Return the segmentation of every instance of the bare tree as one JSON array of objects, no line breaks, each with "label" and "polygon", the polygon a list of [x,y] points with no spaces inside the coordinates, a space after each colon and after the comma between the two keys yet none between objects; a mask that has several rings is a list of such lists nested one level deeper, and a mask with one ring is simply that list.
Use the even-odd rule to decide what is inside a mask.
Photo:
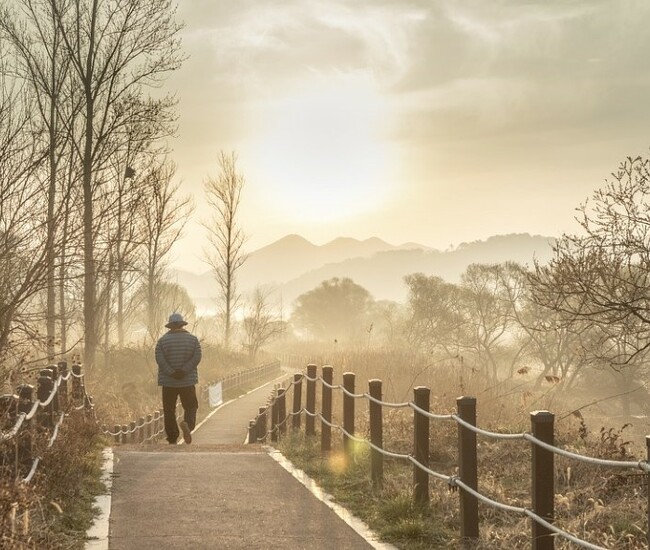
[{"label": "bare tree", "polygon": [[[461,348],[475,356],[477,364],[493,381],[497,381],[500,365],[505,362],[504,358],[511,340],[512,320],[511,313],[512,303],[501,279],[502,266],[496,265],[471,264],[461,276],[461,291],[460,295],[461,313],[465,321],[462,327]],[[524,351],[525,343],[515,346],[514,353],[507,361],[511,370]]]},{"label": "bare tree", "polygon": [[165,281],[165,272],[172,247],[181,235],[188,217],[193,207],[191,198],[179,196],[179,185],[172,182],[176,167],[169,161],[151,167],[144,177],[144,191],[148,199],[141,202],[139,212],[142,223],[142,240],[143,246],[141,270],[143,274],[144,284],[143,298],[146,312],[146,326],[150,337],[153,341],[158,335],[162,321],[161,317],[165,314],[157,304],[162,287]]},{"label": "bare tree", "polygon": [[[157,282],[155,288],[155,300],[151,302],[151,288],[147,280],[143,280],[142,285],[137,288],[130,300],[129,314],[126,319],[127,326],[140,332],[144,326],[147,332],[142,340],[150,350],[152,340],[158,337],[170,312],[177,312],[182,313],[185,319],[191,324],[196,322],[196,307],[186,289],[177,283],[163,280]],[[157,325],[151,326],[152,318]]]},{"label": "bare tree", "polygon": [[[179,67],[182,60],[179,50],[178,32],[180,28],[174,21],[175,9],[170,0],[125,0],[117,3],[107,0],[84,0],[73,2],[65,0],[51,0],[63,50],[70,61],[70,86],[80,91],[81,124],[74,150],[82,168],[84,279],[84,317],[85,361],[91,366],[94,362],[98,333],[98,320],[96,316],[96,292],[97,276],[94,239],[96,218],[94,208],[99,181],[98,174],[104,169],[116,142],[113,138],[133,117],[132,111],[123,107],[128,98],[141,96],[144,87],[158,84],[163,76]],[[156,101],[159,110],[170,109],[175,102],[168,97]]]},{"label": "bare tree", "polygon": [[404,279],[409,291],[408,300],[408,317],[405,324],[406,336],[409,345],[415,349],[423,352],[430,353],[440,349],[452,357],[458,354],[455,335],[464,322],[459,307],[459,299],[460,289],[454,284],[445,282],[442,278],[435,276],[427,276],[421,273],[407,275]]},{"label": "bare tree", "polygon": [[43,136],[48,157],[45,181],[47,192],[47,250],[46,267],[48,280],[46,306],[47,355],[52,360],[55,352],[56,294],[56,278],[55,260],[58,250],[54,247],[58,222],[54,216],[58,203],[64,200],[69,190],[59,183],[62,179],[60,165],[63,158],[66,142],[69,138],[62,129],[61,117],[74,117],[70,87],[65,85],[68,77],[69,61],[63,53],[60,30],[57,26],[52,2],[41,0],[16,0],[13,11],[3,7],[0,13],[0,31],[13,46],[16,73],[28,86],[33,98],[34,113],[38,116],[44,129]]},{"label": "bare tree", "polygon": [[[590,200],[578,208],[581,233],[576,235],[566,234],[554,244],[554,256],[548,266],[537,265],[531,277],[533,296],[537,303],[561,314],[564,324],[587,323],[598,336],[592,348],[597,357],[618,368],[624,366],[650,349],[650,160],[638,157],[627,159],[604,187],[596,191]],[[622,346],[621,337],[626,340]]]},{"label": "bare tree", "polygon": [[9,348],[18,349],[23,337],[42,342],[39,326],[43,319],[42,314],[34,311],[35,300],[47,287],[47,240],[46,197],[36,175],[48,156],[34,139],[34,134],[38,132],[38,127],[32,126],[32,107],[28,95],[8,84],[0,66],[0,356],[4,360]]},{"label": "bare tree", "polygon": [[235,153],[225,154],[222,150],[218,157],[219,171],[217,177],[210,177],[205,184],[207,201],[213,212],[210,222],[206,224],[210,247],[205,253],[207,261],[214,272],[221,298],[220,309],[224,324],[224,347],[229,348],[234,313],[240,302],[240,295],[237,290],[236,279],[237,272],[247,259],[243,247],[245,236],[238,222],[239,209],[244,180],[243,175],[237,171],[237,157]]},{"label": "bare tree", "polygon": [[249,353],[251,360],[254,361],[261,347],[283,333],[285,329],[285,324],[275,310],[270,302],[271,290],[257,287],[253,292],[244,317],[243,324],[246,337],[246,347]]}]

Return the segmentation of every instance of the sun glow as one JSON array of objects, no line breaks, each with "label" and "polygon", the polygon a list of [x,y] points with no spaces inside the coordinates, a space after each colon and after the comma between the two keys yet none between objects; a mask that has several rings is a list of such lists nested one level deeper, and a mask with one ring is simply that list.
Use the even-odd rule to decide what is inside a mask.
[{"label": "sun glow", "polygon": [[297,221],[325,222],[348,218],[374,210],[387,199],[389,192],[389,157],[388,146],[383,135],[386,125],[386,108],[379,93],[367,79],[358,78],[342,80],[335,78],[302,90],[294,95],[264,106],[263,126],[255,150],[255,165],[264,183],[262,187],[266,204]]}]

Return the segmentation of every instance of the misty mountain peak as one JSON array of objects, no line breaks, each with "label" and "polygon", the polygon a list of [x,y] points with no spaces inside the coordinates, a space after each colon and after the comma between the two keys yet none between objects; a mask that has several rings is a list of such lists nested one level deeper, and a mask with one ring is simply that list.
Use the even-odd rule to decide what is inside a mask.
[{"label": "misty mountain peak", "polygon": [[[351,238],[341,237],[319,247],[298,235],[288,235],[269,245],[252,252],[239,272],[238,286],[245,294],[258,285],[277,286],[288,304],[299,295],[315,287],[323,281],[335,277],[349,277],[368,290],[378,299],[405,300],[406,288],[403,282],[404,275],[418,272],[439,276],[450,282],[457,282],[467,266],[473,263],[489,264],[511,261],[531,265],[534,257],[543,264],[552,256],[551,237],[521,233],[493,236],[485,240],[463,243],[446,251],[435,250],[412,242],[394,246],[374,237],[363,241]],[[212,273],[199,276],[178,272],[178,282],[187,288],[197,303],[209,298],[213,304],[216,291]]]}]

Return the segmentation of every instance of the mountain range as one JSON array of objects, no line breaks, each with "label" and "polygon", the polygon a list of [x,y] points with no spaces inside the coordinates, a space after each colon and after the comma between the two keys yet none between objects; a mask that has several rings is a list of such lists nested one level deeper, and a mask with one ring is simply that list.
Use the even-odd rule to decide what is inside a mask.
[{"label": "mountain range", "polygon": [[[553,238],[525,233],[493,236],[486,240],[464,243],[443,252],[417,243],[407,243],[396,246],[375,237],[364,240],[342,237],[323,245],[315,245],[299,235],[289,235],[249,254],[237,277],[238,290],[244,295],[258,286],[270,286],[279,289],[284,304],[289,305],[301,294],[319,285],[322,281],[335,277],[348,277],[367,289],[376,299],[403,302],[406,298],[407,290],[403,280],[404,275],[417,272],[439,276],[450,282],[457,282],[467,266],[473,263],[487,264],[512,261],[531,266],[534,259],[545,264],[551,257]],[[176,282],[185,287],[200,311],[213,310],[217,292],[212,273],[196,274],[176,269],[173,275]]]}]

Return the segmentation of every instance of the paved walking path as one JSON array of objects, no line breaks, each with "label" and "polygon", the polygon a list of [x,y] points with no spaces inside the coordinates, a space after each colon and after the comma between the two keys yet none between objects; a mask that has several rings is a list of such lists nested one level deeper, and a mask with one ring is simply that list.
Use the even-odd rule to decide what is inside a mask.
[{"label": "paved walking path", "polygon": [[273,387],[271,383],[221,407],[204,423],[196,428],[191,445],[122,446],[114,449],[115,460],[111,510],[109,524],[109,548],[114,550],[183,548],[188,549],[267,549],[271,548],[296,549],[365,549],[374,547],[315,496],[283,467],[260,445],[243,445],[249,420],[253,418],[259,407],[264,406]]}]

